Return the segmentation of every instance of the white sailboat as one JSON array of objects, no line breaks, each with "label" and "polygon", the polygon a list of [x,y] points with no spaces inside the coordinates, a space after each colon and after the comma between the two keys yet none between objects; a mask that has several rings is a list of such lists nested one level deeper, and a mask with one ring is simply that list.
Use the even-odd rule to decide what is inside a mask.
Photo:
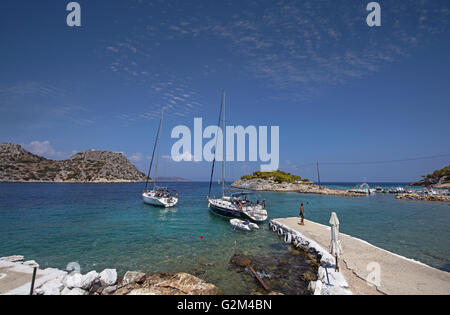
[{"label": "white sailboat", "polygon": [[[143,201],[147,204],[155,206],[164,207],[171,207],[175,206],[178,202],[178,196],[176,192],[166,187],[157,186],[156,180],[159,156],[159,146],[160,134],[162,127],[164,113],[162,112],[155,143],[153,150],[152,157],[149,169],[146,183],[145,190],[142,195]],[[153,186],[153,190],[148,190],[148,186],[152,168],[153,163],[155,156],[155,150],[156,152],[156,162],[154,174]]]},{"label": "white sailboat", "polygon": [[[216,159],[213,160],[208,197],[207,195],[208,202],[208,206],[213,213],[223,216],[228,217],[238,218],[255,222],[263,222],[267,220],[268,216],[267,210],[265,208],[265,200],[261,203],[252,201],[247,198],[252,193],[236,193],[226,196],[225,191],[225,123],[225,91],[222,92],[222,103],[219,117],[218,130],[220,127],[221,117],[223,130],[222,134],[223,140],[222,179],[222,198],[215,198],[210,196],[215,163]],[[217,140],[216,145],[217,147]]]}]

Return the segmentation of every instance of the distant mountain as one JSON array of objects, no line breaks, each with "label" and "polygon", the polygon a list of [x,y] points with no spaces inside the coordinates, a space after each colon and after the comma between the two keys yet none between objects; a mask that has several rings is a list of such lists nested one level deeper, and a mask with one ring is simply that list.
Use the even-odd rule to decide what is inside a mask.
[{"label": "distant mountain", "polygon": [[93,183],[124,182],[141,182],[146,180],[146,175],[138,170],[123,154],[106,151],[100,151],[90,150],[77,153],[67,160],[59,161],[50,160],[32,153],[24,149],[19,144],[0,143],[0,182],[70,182]]},{"label": "distant mountain", "polygon": [[436,188],[450,188],[450,165],[438,170],[437,170],[431,174],[424,176],[423,175],[423,180],[413,184],[413,186],[432,186]]},{"label": "distant mountain", "polygon": [[156,180],[160,182],[190,182],[190,180],[178,177],[157,177]]}]

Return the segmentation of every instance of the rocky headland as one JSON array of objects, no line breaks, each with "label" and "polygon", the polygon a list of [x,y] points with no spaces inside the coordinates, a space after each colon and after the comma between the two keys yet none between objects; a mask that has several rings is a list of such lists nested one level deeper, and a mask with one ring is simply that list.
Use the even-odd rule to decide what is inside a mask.
[{"label": "rocky headland", "polygon": [[414,186],[425,186],[423,187],[431,186],[435,188],[450,188],[450,165],[443,168],[425,176],[424,175],[422,180],[411,185]]},{"label": "rocky headland", "polygon": [[65,182],[72,183],[111,183],[134,182],[142,182],[146,180],[146,175],[138,170],[122,153],[116,153],[108,151],[102,151],[90,150],[77,153],[70,157],[69,159],[60,161],[52,160],[36,155],[24,149],[19,144],[0,143],[0,182],[50,182],[61,183]]}]

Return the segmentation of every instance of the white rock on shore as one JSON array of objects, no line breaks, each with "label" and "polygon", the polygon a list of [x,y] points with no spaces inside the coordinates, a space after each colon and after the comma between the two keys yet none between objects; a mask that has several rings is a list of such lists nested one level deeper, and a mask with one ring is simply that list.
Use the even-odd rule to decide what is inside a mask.
[{"label": "white rock on shore", "polygon": [[104,287],[106,287],[114,285],[117,281],[117,271],[114,269],[106,269],[100,273],[99,276],[101,284]]},{"label": "white rock on shore", "polygon": [[[172,295],[187,294],[185,295],[221,294],[220,290],[215,286],[189,274],[184,273],[170,274],[161,273],[149,275],[144,273],[128,271],[120,285],[118,284],[117,271],[114,269],[106,269],[99,273],[92,271],[84,275],[77,273],[69,274],[65,271],[53,268],[49,268],[42,270],[37,270],[37,274],[34,292],[35,295],[106,295],[147,294]],[[0,267],[5,268],[17,274],[20,279],[24,280],[23,284],[19,284],[15,287],[9,289],[2,293],[10,295],[28,295],[29,293],[33,271],[32,265],[37,263],[31,260],[26,264],[23,263],[23,256],[10,256],[0,259]]]},{"label": "white rock on shore", "polygon": [[62,281],[62,279],[55,279],[49,281],[45,283],[40,287],[36,289],[35,290],[35,294],[40,295],[60,295],[62,290],[64,289],[64,285]]},{"label": "white rock on shore", "polygon": [[61,295],[87,295],[88,293],[88,292],[79,288],[68,289],[67,287],[62,290]]},{"label": "white rock on shore", "polygon": [[78,273],[77,273],[70,275],[67,276],[64,280],[64,285],[70,289],[75,288],[80,288],[86,290],[90,288],[97,279],[99,279],[99,275],[96,271],[92,271],[85,275],[82,275]]}]

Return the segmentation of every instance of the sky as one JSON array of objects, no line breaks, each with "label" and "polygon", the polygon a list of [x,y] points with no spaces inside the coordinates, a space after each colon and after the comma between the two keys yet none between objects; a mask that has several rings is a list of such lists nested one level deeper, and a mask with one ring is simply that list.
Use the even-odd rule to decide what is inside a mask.
[{"label": "sky", "polygon": [[[0,2],[0,142],[18,143],[34,153],[58,160],[68,158],[75,152],[92,149],[122,152],[142,171],[146,171],[152,151],[161,109],[166,108],[161,138],[159,175],[184,177],[193,180],[209,180],[211,163],[190,161],[176,162],[170,159],[171,147],[177,140],[171,138],[171,130],[177,125],[185,125],[193,129],[194,117],[202,117],[204,126],[217,124],[222,88],[227,92],[226,125],[280,126],[280,169],[316,181],[316,161],[320,163],[320,180],[332,182],[406,182],[419,180],[421,176],[450,164],[450,40],[450,5],[447,0],[439,1],[388,0],[378,1],[381,7],[381,27],[369,27],[366,23],[368,1],[353,0],[303,1],[280,0],[238,1],[174,0],[154,1],[135,0],[119,1],[88,0],[78,2],[81,7],[81,27],[69,27],[66,23],[68,0],[5,0]],[[231,180],[259,169],[260,162],[228,162],[226,177]]]}]

